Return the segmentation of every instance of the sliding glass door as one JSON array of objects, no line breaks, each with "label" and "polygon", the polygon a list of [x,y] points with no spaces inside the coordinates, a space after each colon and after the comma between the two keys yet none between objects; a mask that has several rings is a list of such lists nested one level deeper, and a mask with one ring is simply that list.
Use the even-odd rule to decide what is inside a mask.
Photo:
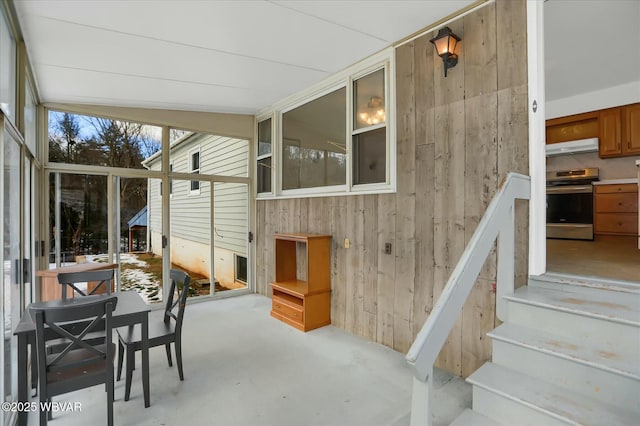
[{"label": "sliding glass door", "polygon": [[3,369],[2,378],[2,387],[3,401],[11,401],[16,399],[17,385],[17,341],[12,336],[13,330],[19,321],[22,309],[22,293],[21,260],[20,236],[21,206],[20,200],[21,170],[21,150],[20,145],[6,129],[2,136],[3,173],[2,178],[2,207],[3,279],[2,303],[3,329],[3,343],[1,360]]}]

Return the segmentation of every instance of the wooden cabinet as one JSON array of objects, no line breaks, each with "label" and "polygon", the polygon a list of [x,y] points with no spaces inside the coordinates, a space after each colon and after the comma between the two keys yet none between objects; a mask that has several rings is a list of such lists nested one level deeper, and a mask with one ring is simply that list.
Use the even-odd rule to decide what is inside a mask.
[{"label": "wooden cabinet", "polygon": [[599,137],[599,111],[585,113],[551,119],[546,121],[546,143],[550,144]]},{"label": "wooden cabinet", "polygon": [[623,137],[623,141],[625,152],[629,155],[640,155],[640,103],[626,106],[623,109],[622,120],[624,132]]},{"label": "wooden cabinet", "polygon": [[[62,287],[58,280],[58,273],[82,272],[117,268],[117,265],[112,263],[100,263],[89,262],[85,263],[75,264],[57,268],[37,271],[36,276],[41,277],[41,284],[39,301],[57,300],[62,298]],[[86,290],[91,291],[100,283],[96,282],[89,282]],[[75,292],[69,288],[66,291],[67,298],[73,298]],[[104,284],[101,288],[96,291],[96,294],[107,292]],[[111,291],[115,290],[113,281]]]},{"label": "wooden cabinet", "polygon": [[599,126],[600,130],[599,135],[599,153],[601,158],[620,156],[622,147],[621,132],[621,113],[618,107],[601,111],[599,121]]},{"label": "wooden cabinet", "polygon": [[608,109],[600,111],[599,124],[599,131],[600,147],[599,152],[601,158],[607,158],[636,155],[640,155],[640,104],[629,105]]},{"label": "wooden cabinet", "polygon": [[330,314],[331,299],[330,276],[330,248],[331,236],[310,234],[275,234],[275,281],[271,283],[272,289],[272,305],[271,316],[305,332],[331,323]]},{"label": "wooden cabinet", "polygon": [[606,158],[640,155],[640,103],[633,104],[552,119],[546,121],[546,143],[550,144],[599,137],[599,157]]},{"label": "wooden cabinet", "polygon": [[595,186],[595,215],[594,230],[595,234],[626,235],[638,235],[638,186],[635,184],[614,184],[610,185],[599,185]]}]

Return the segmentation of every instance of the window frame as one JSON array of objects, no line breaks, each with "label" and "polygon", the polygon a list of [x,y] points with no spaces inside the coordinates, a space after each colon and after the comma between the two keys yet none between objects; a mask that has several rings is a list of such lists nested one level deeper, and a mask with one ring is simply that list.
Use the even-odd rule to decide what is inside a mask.
[{"label": "window frame", "polygon": [[[391,63],[385,62],[364,69],[357,73],[352,75],[349,82],[350,86],[350,114],[348,126],[349,131],[348,144],[348,151],[351,155],[348,158],[350,168],[349,179],[349,185],[352,192],[382,192],[390,186],[393,179],[393,187],[395,193],[395,185],[396,167],[395,156],[396,148],[395,131],[392,136],[391,125],[395,116],[395,96],[391,97],[395,92],[391,90],[392,80],[390,76]],[[354,136],[362,134],[383,128],[385,128],[386,137],[385,160],[385,181],[381,182],[362,184],[353,184],[354,178],[353,162],[355,151],[353,141]],[[354,91],[353,86],[356,81],[382,69],[384,72],[383,80],[384,84],[385,109],[386,113],[385,122],[356,129],[353,122],[355,107],[355,100],[353,96]],[[393,135],[393,141],[390,140]]]},{"label": "window frame", "polygon": [[[275,194],[284,196],[301,197],[311,194],[321,194],[346,192],[349,184],[348,176],[350,172],[348,162],[349,156],[347,151],[347,159],[346,170],[347,178],[344,184],[292,189],[283,189],[283,167],[277,167],[278,183]],[[297,102],[279,111],[278,112],[278,138],[276,141],[277,151],[276,153],[280,159],[279,165],[283,164],[282,157],[283,140],[284,136],[282,131],[283,127],[283,118],[284,114],[295,109],[334,92],[344,88],[346,91],[345,97],[346,99],[345,103],[348,104],[349,100],[349,90],[346,86],[346,81],[339,84],[329,86],[311,96]],[[349,115],[349,109],[345,106],[345,114]],[[349,121],[346,121],[346,129],[349,125]],[[348,147],[348,139],[345,139]]]},{"label": "window frame", "polygon": [[[255,188],[254,195],[257,197],[272,197],[275,191],[275,179],[273,171],[276,169],[275,164],[274,148],[276,137],[276,119],[275,114],[271,113],[263,116],[258,116],[256,119],[256,134],[254,146],[255,146]],[[259,155],[259,141],[260,137],[259,130],[259,124],[269,120],[271,120],[271,151],[267,154]],[[260,161],[268,158],[272,159],[269,173],[271,182],[271,191],[259,192],[258,177],[260,172],[259,165]]]},{"label": "window frame", "polygon": [[[255,127],[255,140],[258,140],[258,123],[270,118],[272,119],[272,168],[271,172],[272,186],[270,193],[257,193],[257,177],[258,159],[266,156],[257,157],[257,147],[254,158],[254,168],[256,188],[254,192],[256,199],[293,198],[363,194],[395,193],[397,176],[397,147],[395,119],[396,115],[395,96],[395,52],[393,48],[388,48],[335,75],[300,93],[291,96],[256,114]],[[343,87],[346,89],[345,109],[346,119],[345,133],[346,149],[346,179],[344,185],[323,186],[310,188],[282,189],[282,178],[283,114]],[[385,127],[385,182],[379,182],[354,185],[353,166],[353,136]],[[385,122],[359,129],[354,130],[354,113],[355,107],[353,86],[355,81],[381,69],[384,71]]]},{"label": "window frame", "polygon": [[[187,160],[188,173],[193,174],[200,174],[202,168],[201,159],[201,149],[199,145],[188,151]],[[201,187],[199,180],[190,180],[189,187],[189,195],[200,195]],[[193,163],[193,155],[197,153],[198,155],[198,169],[192,169]],[[197,187],[198,188],[194,189],[194,182],[197,182]]]}]

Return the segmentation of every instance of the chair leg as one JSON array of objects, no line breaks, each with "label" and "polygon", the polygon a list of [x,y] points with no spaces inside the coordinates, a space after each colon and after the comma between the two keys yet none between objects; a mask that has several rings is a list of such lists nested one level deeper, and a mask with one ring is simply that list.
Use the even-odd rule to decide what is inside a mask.
[{"label": "chair leg", "polygon": [[135,362],[135,352],[132,347],[126,347],[126,373],[125,390],[125,394],[124,401],[129,401],[133,370]]},{"label": "chair leg", "polygon": [[111,377],[107,384],[107,426],[113,426],[113,413],[114,391],[114,384],[113,377],[111,374]]},{"label": "chair leg", "polygon": [[118,348],[118,356],[117,377],[117,381],[120,381],[121,379],[122,368],[124,355],[124,347],[123,343],[119,339]]},{"label": "chair leg", "polygon": [[184,380],[183,367],[182,359],[181,342],[178,338],[174,343],[175,350],[176,354],[177,365],[180,379],[182,381]]},{"label": "chair leg", "polygon": [[172,365],[171,346],[170,344],[171,343],[166,343],[165,346],[168,363],[171,368]]},{"label": "chair leg", "polygon": [[52,412],[53,412],[51,408],[52,400],[50,397],[47,401],[49,409],[47,412],[47,418],[48,420],[52,420],[53,418]]},{"label": "chair leg", "polygon": [[[45,410],[42,410],[41,408],[39,417],[40,422],[40,426],[46,426],[48,422],[48,417],[50,413]],[[40,401],[41,404],[43,402],[41,398]]]}]

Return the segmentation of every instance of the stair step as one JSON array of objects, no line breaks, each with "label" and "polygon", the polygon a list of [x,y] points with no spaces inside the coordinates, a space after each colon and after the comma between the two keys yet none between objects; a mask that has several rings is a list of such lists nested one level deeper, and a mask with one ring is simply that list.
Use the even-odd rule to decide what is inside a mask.
[{"label": "stair step", "polygon": [[474,397],[473,410],[507,424],[563,424],[586,425],[637,425],[638,413],[611,406],[600,401],[549,383],[492,363],[486,363],[466,380],[474,385]]},{"label": "stair step", "polygon": [[487,334],[492,339],[524,347],[569,360],[640,381],[640,351],[623,351],[616,347],[598,346],[599,340],[590,341],[551,334],[547,332],[509,323],[505,323]]},{"label": "stair step", "polygon": [[640,282],[627,281],[610,279],[604,279],[593,277],[586,277],[568,274],[556,273],[546,273],[541,275],[529,277],[529,285],[537,287],[543,287],[553,289],[558,287],[558,284],[565,285],[564,290],[569,292],[576,291],[582,291],[586,288],[590,288],[596,290],[605,290],[629,293],[640,294]]},{"label": "stair step", "polygon": [[603,291],[595,293],[587,292],[567,292],[562,289],[555,290],[531,286],[523,286],[515,291],[514,294],[505,296],[507,300],[568,312],[578,315],[596,318],[640,327],[640,294],[623,293],[612,291]]},{"label": "stair step", "polygon": [[640,412],[640,368],[637,363],[640,358],[640,347],[633,351],[625,351],[623,345],[605,346],[600,339],[580,339],[552,334],[540,330],[509,323],[505,323],[488,334],[493,340],[493,363],[566,388],[570,390],[615,406]]},{"label": "stair step", "polygon": [[500,423],[499,423],[488,417],[476,412],[469,409],[465,409],[449,426],[504,426]]}]

